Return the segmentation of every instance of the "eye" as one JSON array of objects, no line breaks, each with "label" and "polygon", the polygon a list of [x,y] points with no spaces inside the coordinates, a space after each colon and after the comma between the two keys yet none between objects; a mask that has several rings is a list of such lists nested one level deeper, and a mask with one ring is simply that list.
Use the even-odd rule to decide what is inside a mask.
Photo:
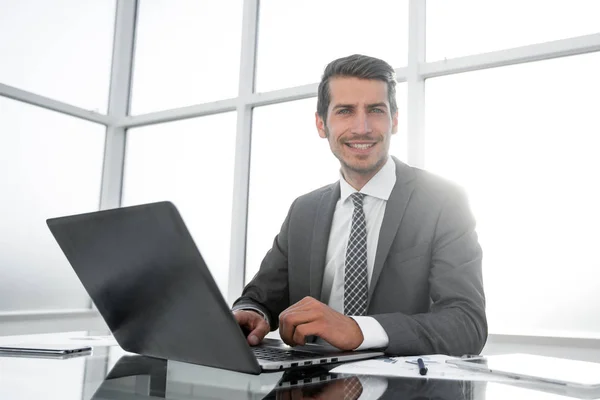
[{"label": "eye", "polygon": [[340,109],[335,113],[341,115],[345,114],[349,114],[351,113],[350,109]]},{"label": "eye", "polygon": [[385,113],[385,111],[383,109],[379,108],[372,108],[370,111],[374,113]]}]

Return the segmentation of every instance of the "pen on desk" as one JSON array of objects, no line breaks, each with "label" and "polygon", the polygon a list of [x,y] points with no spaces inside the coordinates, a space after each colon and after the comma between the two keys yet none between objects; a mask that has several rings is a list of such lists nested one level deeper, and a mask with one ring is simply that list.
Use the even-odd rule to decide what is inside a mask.
[{"label": "pen on desk", "polygon": [[418,358],[417,361],[418,366],[419,368],[419,372],[422,376],[426,375],[428,370],[422,358]]}]

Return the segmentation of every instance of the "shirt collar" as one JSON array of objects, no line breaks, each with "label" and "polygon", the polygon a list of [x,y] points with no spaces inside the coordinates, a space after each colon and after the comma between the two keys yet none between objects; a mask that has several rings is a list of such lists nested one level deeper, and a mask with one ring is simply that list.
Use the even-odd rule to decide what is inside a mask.
[{"label": "shirt collar", "polygon": [[[384,166],[367,183],[359,192],[368,196],[375,197],[387,201],[389,198],[396,182],[396,170],[394,161],[389,156]],[[340,187],[341,201],[345,202],[351,194],[358,192],[351,185],[347,183],[340,171]]]}]

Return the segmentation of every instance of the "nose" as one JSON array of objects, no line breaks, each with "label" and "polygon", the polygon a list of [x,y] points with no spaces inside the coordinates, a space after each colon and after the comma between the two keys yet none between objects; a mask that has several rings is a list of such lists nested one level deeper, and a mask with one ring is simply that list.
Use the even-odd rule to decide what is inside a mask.
[{"label": "nose", "polygon": [[358,135],[371,133],[372,128],[369,120],[367,112],[361,110],[355,114],[355,117],[353,123],[353,133]]}]

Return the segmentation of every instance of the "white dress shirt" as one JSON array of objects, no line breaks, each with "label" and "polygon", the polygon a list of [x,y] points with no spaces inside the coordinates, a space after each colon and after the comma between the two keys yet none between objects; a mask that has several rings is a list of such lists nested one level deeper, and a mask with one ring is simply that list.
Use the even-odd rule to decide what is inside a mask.
[{"label": "white dress shirt", "polygon": [[[357,191],[341,176],[340,181],[340,198],[336,205],[327,249],[326,260],[321,296],[322,301],[340,313],[344,313],[344,284],[346,249],[350,234],[354,207],[350,196]],[[388,199],[396,182],[395,164],[390,156],[381,170],[359,191],[364,194],[363,207],[366,221],[367,239],[367,266],[369,287],[371,281],[379,236]],[[366,316],[352,316],[361,329],[365,340],[356,350],[388,346],[389,339],[385,331],[374,318]]]}]

